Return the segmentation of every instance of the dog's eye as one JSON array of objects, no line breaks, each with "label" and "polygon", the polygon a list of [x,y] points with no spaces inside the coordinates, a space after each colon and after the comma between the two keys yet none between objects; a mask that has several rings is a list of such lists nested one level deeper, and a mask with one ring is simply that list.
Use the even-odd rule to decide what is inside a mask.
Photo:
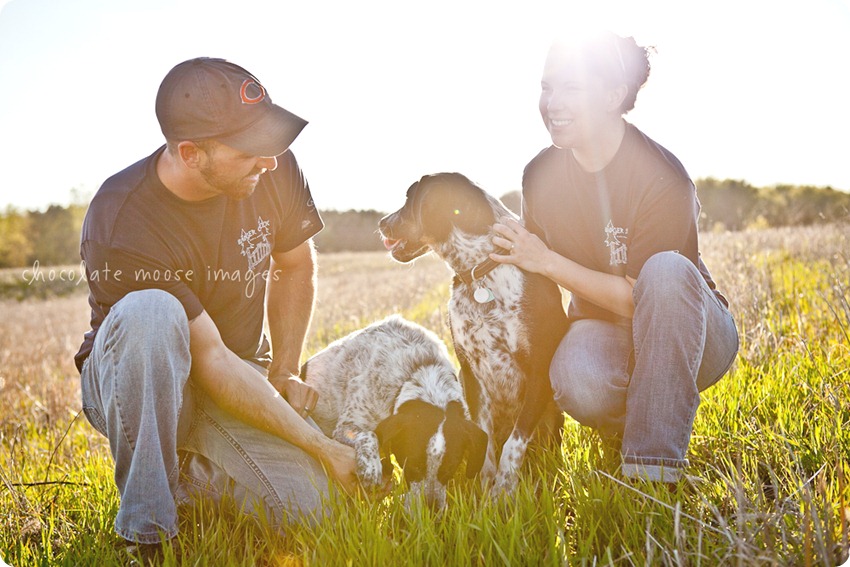
[{"label": "dog's eye", "polygon": [[453,214],[456,215],[460,215],[461,213],[462,212],[458,209],[454,209]]}]

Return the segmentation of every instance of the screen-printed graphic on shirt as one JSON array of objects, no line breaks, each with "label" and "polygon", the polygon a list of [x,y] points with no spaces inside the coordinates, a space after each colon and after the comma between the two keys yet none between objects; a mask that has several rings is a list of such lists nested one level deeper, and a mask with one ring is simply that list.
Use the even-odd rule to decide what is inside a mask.
[{"label": "screen-printed graphic on shirt", "polygon": [[628,237],[628,228],[615,227],[612,220],[610,220],[605,228],[606,237],[605,242],[609,249],[609,265],[614,266],[627,264],[628,258],[627,254],[628,250],[628,245],[624,242]]},{"label": "screen-printed graphic on shirt", "polygon": [[237,242],[241,247],[242,251],[242,255],[248,259],[248,271],[253,272],[255,267],[261,264],[271,253],[271,245],[268,239],[270,235],[270,222],[258,217],[257,222],[257,228],[249,231],[242,230],[241,236]]}]

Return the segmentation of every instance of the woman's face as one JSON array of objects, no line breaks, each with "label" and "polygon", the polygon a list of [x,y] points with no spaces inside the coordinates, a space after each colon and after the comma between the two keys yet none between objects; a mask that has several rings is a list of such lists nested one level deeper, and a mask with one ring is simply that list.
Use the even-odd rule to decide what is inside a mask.
[{"label": "woman's face", "polygon": [[583,149],[603,130],[617,123],[611,120],[620,116],[616,109],[611,108],[611,96],[613,89],[607,88],[599,76],[595,74],[572,51],[552,48],[547,58],[541,82],[541,93],[539,101],[539,107],[542,118],[555,146],[568,149]]}]

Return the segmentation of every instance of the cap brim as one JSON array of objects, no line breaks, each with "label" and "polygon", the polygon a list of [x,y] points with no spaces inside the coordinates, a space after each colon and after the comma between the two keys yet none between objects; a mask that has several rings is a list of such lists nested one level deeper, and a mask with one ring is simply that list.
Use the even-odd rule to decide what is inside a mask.
[{"label": "cap brim", "polygon": [[272,105],[271,110],[245,131],[226,137],[215,138],[222,143],[250,155],[268,157],[283,154],[290,146],[307,124],[307,121],[277,105]]}]

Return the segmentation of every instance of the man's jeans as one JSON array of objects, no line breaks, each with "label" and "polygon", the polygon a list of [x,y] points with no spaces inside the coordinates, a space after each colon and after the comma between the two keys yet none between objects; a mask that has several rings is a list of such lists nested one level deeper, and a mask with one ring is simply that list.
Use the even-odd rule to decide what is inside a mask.
[{"label": "man's jeans", "polygon": [[686,455],[701,391],[718,381],[730,368],[738,349],[738,334],[732,315],[710,289],[697,269],[688,259],[674,252],[664,252],[651,257],[644,266],[634,288],[635,309],[631,326],[590,319],[574,321],[555,354],[550,369],[550,376],[558,406],[581,423],[598,429],[603,437],[622,440],[623,476],[672,482],[678,479],[687,463]]},{"label": "man's jeans", "polygon": [[235,498],[246,512],[264,515],[276,523],[320,514],[323,498],[329,494],[329,482],[320,464],[298,448],[274,436],[251,427],[222,411],[190,380],[189,322],[179,301],[170,294],[156,289],[129,293],[111,309],[97,333],[92,352],[84,365],[81,379],[83,408],[90,423],[108,438],[115,465],[115,481],[122,498],[114,527],[121,537],[141,543],[159,543],[161,533],[168,539],[177,534],[177,503],[200,493],[216,500],[225,495]]}]

